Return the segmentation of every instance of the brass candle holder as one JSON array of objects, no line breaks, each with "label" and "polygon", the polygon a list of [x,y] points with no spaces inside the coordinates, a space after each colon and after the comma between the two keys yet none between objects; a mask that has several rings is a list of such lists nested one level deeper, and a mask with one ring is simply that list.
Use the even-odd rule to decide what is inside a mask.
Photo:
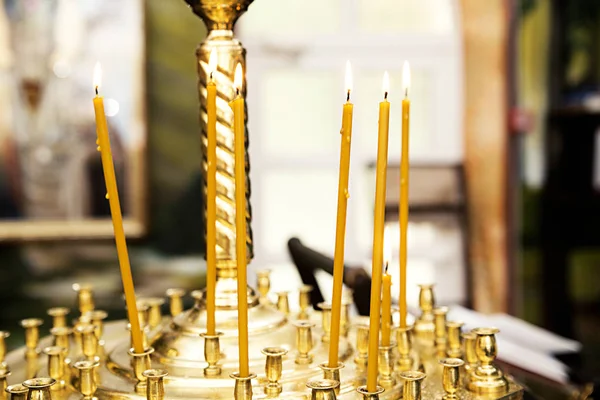
[{"label": "brass candle holder", "polygon": [[51,378],[42,377],[38,378],[29,379],[23,382],[23,386],[25,386],[28,390],[27,396],[27,400],[52,400],[50,389],[56,382],[55,380]]},{"label": "brass candle holder", "polygon": [[54,307],[47,310],[47,314],[53,318],[53,322],[52,327],[63,327],[67,326],[67,316],[71,310],[65,307]]},{"label": "brass candle holder", "polygon": [[412,354],[412,337],[413,327],[414,326],[410,325],[405,327],[400,327],[396,329],[396,333],[398,352],[398,367],[399,371],[408,371],[413,368],[414,360]]},{"label": "brass candle holder", "polygon": [[472,332],[466,332],[462,334],[463,341],[464,351],[465,366],[464,364],[465,372],[467,373],[465,378],[468,378],[469,374],[473,372],[477,368],[478,362],[478,358],[476,352],[476,343],[477,335]]},{"label": "brass candle holder", "polygon": [[305,319],[309,319],[309,311],[311,307],[311,300],[310,296],[313,289],[312,285],[305,285],[300,286],[299,293],[299,305],[300,311],[297,318],[301,320]]},{"label": "brass candle holder", "polygon": [[21,325],[25,330],[26,357],[28,356],[37,355],[38,351],[37,347],[39,343],[39,328],[43,323],[42,319],[35,318],[29,318],[21,320]]},{"label": "brass candle holder", "polygon": [[358,367],[362,369],[367,368],[368,354],[369,326],[365,324],[360,324],[356,326],[356,350],[357,354],[354,360]]},{"label": "brass candle holder", "polygon": [[414,329],[415,339],[424,346],[431,347],[435,341],[435,327],[433,310],[435,306],[435,299],[433,289],[434,285],[430,284],[421,284],[420,286],[419,301],[419,306],[422,312],[415,322]]},{"label": "brass candle holder", "polygon": [[259,293],[260,297],[260,302],[264,304],[270,304],[268,297],[269,292],[271,284],[270,283],[270,279],[271,269],[265,269],[257,271],[257,289]]},{"label": "brass candle holder", "polygon": [[372,392],[368,391],[366,384],[365,386],[361,386],[357,388],[357,392],[362,395],[363,399],[364,400],[379,400],[379,395],[383,393],[384,393],[385,389],[381,386],[377,386],[376,390]]},{"label": "brass candle holder", "polygon": [[290,310],[289,301],[288,297],[289,293],[288,291],[281,291],[276,293],[277,295],[277,309],[281,312],[286,315],[289,315]]},{"label": "brass candle holder", "polygon": [[468,389],[478,394],[502,394],[508,391],[508,382],[502,372],[493,363],[497,355],[497,348],[495,336],[499,331],[497,328],[477,328],[472,331],[477,335],[476,344],[476,353],[480,364],[475,369],[469,378]]},{"label": "brass candle holder", "polygon": [[96,327],[93,325],[82,325],[76,328],[76,330],[81,337],[81,352],[87,359],[92,360],[96,357],[98,349],[98,338],[96,335]]},{"label": "brass candle holder", "polygon": [[66,351],[64,348],[56,346],[51,346],[44,348],[43,352],[48,356],[48,373],[51,378],[55,379],[56,384],[52,386],[52,390],[62,390],[65,386],[65,361]]},{"label": "brass candle holder", "polygon": [[286,355],[288,351],[281,347],[267,347],[262,350],[262,353],[266,356],[265,373],[268,383],[264,389],[265,394],[270,397],[278,396],[282,391],[282,387],[278,380],[281,379],[282,369],[282,358]]},{"label": "brass candle holder", "polygon": [[339,381],[332,380],[326,379],[321,379],[317,380],[313,380],[309,381],[306,385],[311,391],[311,400],[336,400],[336,391],[339,391]]},{"label": "brass candle holder", "polygon": [[164,299],[157,297],[151,297],[143,299],[148,308],[148,319],[147,321],[150,328],[152,329],[158,326],[162,321],[162,317],[161,306],[165,303]]},{"label": "brass candle holder", "polygon": [[312,363],[313,359],[312,355],[310,353],[313,347],[312,329],[315,325],[308,321],[301,320],[294,323],[296,327],[296,346],[298,353],[295,360],[296,364],[304,365]]},{"label": "brass candle holder", "polygon": [[93,291],[91,286],[87,284],[82,284],[76,283],[72,285],[73,290],[77,292],[78,306],[81,315],[93,310],[95,307],[93,296]]},{"label": "brass candle holder", "polygon": [[378,380],[379,385],[386,389],[392,389],[396,383],[396,379],[394,373],[395,360],[394,357],[394,352],[397,344],[393,343],[388,346],[379,345],[378,368],[379,375]]},{"label": "brass candle holder", "polygon": [[338,395],[340,390],[341,384],[341,378],[340,371],[346,366],[342,362],[338,362],[337,366],[330,367],[327,362],[323,362],[319,366],[323,372],[323,379],[328,380],[334,381],[339,383],[335,389],[335,394]]},{"label": "brass candle holder", "polygon": [[444,358],[439,361],[443,367],[442,378],[442,383],[445,394],[443,398],[445,400],[451,400],[458,399],[457,393],[459,388],[460,380],[460,367],[464,366],[464,361],[458,358]]},{"label": "brass candle holder", "polygon": [[169,299],[169,303],[170,313],[173,318],[183,312],[183,303],[182,298],[186,293],[184,289],[178,288],[171,288],[166,291],[166,294]]},{"label": "brass candle holder", "polygon": [[5,372],[9,371],[9,368],[5,360],[6,355],[7,351],[6,339],[10,336],[10,332],[6,331],[0,331],[0,372]]},{"label": "brass candle holder", "polygon": [[11,385],[6,388],[5,391],[8,395],[8,400],[26,400],[27,393],[29,392],[29,389],[22,384],[14,384],[16,385]]},{"label": "brass candle holder", "polygon": [[224,334],[221,332],[216,332],[213,336],[203,332],[200,336],[204,338],[204,356],[206,361],[208,365],[204,370],[204,376],[219,376],[221,373],[221,368],[218,364],[219,360],[221,356],[220,343],[220,337]]},{"label": "brass candle holder", "polygon": [[427,374],[417,371],[405,371],[400,373],[400,377],[404,380],[403,393],[403,400],[422,400],[422,382],[425,378]]},{"label": "brass candle holder", "polygon": [[1,371],[0,372],[0,388],[1,392],[0,393],[0,397],[5,397],[6,390],[8,386],[7,382],[7,378],[12,374],[9,370],[3,370]]},{"label": "brass candle holder", "polygon": [[438,307],[433,310],[434,317],[435,337],[435,344],[437,353],[439,357],[445,357],[447,344],[447,329],[446,325],[447,319],[448,307],[442,306],[443,307]]},{"label": "brass candle holder", "polygon": [[55,327],[50,330],[51,335],[53,336],[54,340],[53,345],[66,349],[68,351],[70,348],[70,337],[73,331],[71,327]]},{"label": "brass candle holder", "polygon": [[164,386],[164,379],[168,374],[167,370],[159,369],[150,369],[143,372],[143,375],[147,378],[146,395],[146,400],[163,400],[165,395]]},{"label": "brass candle holder", "polygon": [[449,321],[446,323],[448,339],[447,344],[447,353],[448,357],[455,358],[462,358],[462,353],[461,330],[464,324],[463,322],[457,321]]},{"label": "brass candle holder", "polygon": [[128,353],[132,359],[133,371],[135,379],[138,381],[138,385],[143,386],[146,384],[147,377],[143,374],[145,370],[151,369],[151,361],[150,357],[154,351],[154,348],[151,347],[140,353],[137,353],[132,347],[128,352]]},{"label": "brass candle holder", "polygon": [[250,374],[249,376],[243,377],[240,376],[238,372],[230,375],[231,378],[235,379],[234,392],[234,400],[252,400],[252,379],[256,379],[256,374]]},{"label": "brass candle holder", "polygon": [[331,317],[331,304],[322,302],[317,305],[321,309],[322,317],[322,327],[323,333],[320,340],[324,343],[329,343],[330,339]]},{"label": "brass candle holder", "polygon": [[93,310],[86,313],[86,317],[90,320],[90,322],[95,328],[95,334],[98,340],[102,339],[104,328],[104,321],[108,317],[108,313],[103,310]]},{"label": "brass candle holder", "polygon": [[99,365],[98,361],[85,360],[81,360],[74,363],[74,367],[78,372],[78,379],[79,377],[78,386],[79,391],[84,399],[93,399],[97,389],[96,369]]}]

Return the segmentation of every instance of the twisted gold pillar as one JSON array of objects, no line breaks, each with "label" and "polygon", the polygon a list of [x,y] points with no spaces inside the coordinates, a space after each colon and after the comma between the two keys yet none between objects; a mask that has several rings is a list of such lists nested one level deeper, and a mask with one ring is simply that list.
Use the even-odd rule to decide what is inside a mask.
[{"label": "twisted gold pillar", "polygon": [[[217,278],[234,277],[236,273],[235,240],[236,236],[235,227],[235,211],[234,150],[233,114],[228,103],[235,97],[233,85],[235,66],[240,62],[245,72],[245,50],[233,34],[233,26],[241,14],[245,12],[252,0],[186,0],[196,14],[204,20],[208,30],[208,36],[198,47],[196,53],[197,58],[198,84],[203,156],[202,165],[203,173],[206,174],[207,168],[206,148],[207,144],[207,112],[206,105],[208,74],[208,62],[211,51],[215,47],[218,57],[218,70],[212,75],[217,87],[217,197],[216,201],[217,215],[216,228],[217,252]],[[246,186],[247,253],[249,261],[253,256],[250,195],[250,182],[247,177]],[[246,129],[246,172],[249,173],[248,133]],[[246,97],[246,84],[244,75],[242,96]],[[206,194],[206,185],[203,190]]]}]

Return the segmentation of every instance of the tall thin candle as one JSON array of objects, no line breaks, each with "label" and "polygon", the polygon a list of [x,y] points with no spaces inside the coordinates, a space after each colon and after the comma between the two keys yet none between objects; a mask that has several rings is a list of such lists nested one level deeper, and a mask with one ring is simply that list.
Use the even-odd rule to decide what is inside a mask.
[{"label": "tall thin candle", "polygon": [[399,256],[400,260],[400,290],[399,297],[400,319],[400,327],[406,327],[407,308],[406,295],[407,273],[406,274],[407,262],[407,235],[409,204],[408,196],[409,184],[409,137],[410,115],[410,101],[408,95],[410,83],[410,68],[408,62],[405,62],[403,68],[403,86],[404,98],[402,102],[402,140],[400,173],[400,190],[399,213],[400,235],[400,252]]},{"label": "tall thin candle", "polygon": [[385,268],[383,278],[382,300],[381,309],[381,341],[382,346],[390,346],[391,342],[391,289],[392,281],[391,276],[388,272],[389,264],[391,260],[391,246],[388,229],[386,228],[384,232],[384,266]]},{"label": "tall thin candle", "polygon": [[132,344],[135,352],[141,354],[144,350],[142,336],[138,315],[136,299],[123,224],[115,173],[104,107],[103,97],[99,96],[99,88],[101,84],[102,71],[99,63],[97,63],[94,70],[94,86],[96,94],[93,100],[95,113],[97,137],[98,137],[98,150],[100,151],[110,209],[112,218],[115,240],[117,251],[128,316],[131,329]]}]

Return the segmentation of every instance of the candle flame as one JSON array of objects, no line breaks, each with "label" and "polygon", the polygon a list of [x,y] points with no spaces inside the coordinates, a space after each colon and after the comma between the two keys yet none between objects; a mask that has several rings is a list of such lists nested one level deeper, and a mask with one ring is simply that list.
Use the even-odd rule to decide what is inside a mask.
[{"label": "candle flame", "polygon": [[240,63],[238,63],[235,70],[234,82],[234,86],[235,90],[239,93],[241,93],[242,89],[243,79],[243,72],[242,67]]},{"label": "candle flame", "polygon": [[390,83],[389,79],[389,75],[387,71],[385,71],[383,76],[382,87],[384,97],[386,100],[389,92]]},{"label": "candle flame", "polygon": [[346,62],[345,81],[345,87],[348,94],[352,91],[352,73],[350,61],[349,60]]},{"label": "candle flame", "polygon": [[405,97],[408,97],[408,93],[411,81],[411,74],[410,67],[408,61],[405,61],[403,67],[403,88],[405,95]]},{"label": "candle flame", "polygon": [[386,274],[387,272],[387,268],[392,259],[392,252],[391,237],[390,228],[386,225],[384,232],[384,263],[386,270]]},{"label": "candle flame", "polygon": [[208,72],[211,78],[212,78],[213,73],[216,72],[217,68],[217,64],[218,62],[216,48],[213,47],[210,54],[209,59],[208,68]]},{"label": "candle flame", "polygon": [[102,68],[100,62],[96,62],[94,69],[93,78],[93,84],[96,92],[101,85],[102,79]]}]

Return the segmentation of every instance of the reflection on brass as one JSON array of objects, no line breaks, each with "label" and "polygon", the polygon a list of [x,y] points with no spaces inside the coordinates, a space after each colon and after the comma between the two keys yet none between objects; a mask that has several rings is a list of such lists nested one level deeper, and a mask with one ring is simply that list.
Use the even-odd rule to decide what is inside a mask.
[{"label": "reflection on brass", "polygon": [[438,354],[438,357],[445,357],[446,353],[447,341],[447,330],[446,325],[447,319],[448,307],[442,306],[434,309],[433,312],[434,316],[435,336],[435,340],[436,350]]},{"label": "reflection on brass", "polygon": [[478,360],[476,352],[476,341],[477,335],[472,332],[466,332],[462,334],[464,346],[465,371],[467,372],[465,379],[468,379],[468,375],[473,372],[476,368],[478,364]]},{"label": "reflection on brass", "polygon": [[28,388],[21,384],[14,384],[16,385],[12,385],[8,386],[5,390],[7,394],[8,392],[8,400],[25,400],[28,392]]},{"label": "reflection on brass", "polygon": [[282,291],[277,293],[277,307],[279,311],[286,315],[288,315],[290,311],[289,305],[289,301],[288,296],[289,292],[287,291]]},{"label": "reflection on brass", "polygon": [[410,325],[403,328],[401,327],[397,328],[396,333],[397,342],[398,350],[398,363],[399,371],[408,371],[412,368],[414,361],[411,353],[412,351],[412,337],[413,327],[414,326]]},{"label": "reflection on brass", "polygon": [[305,284],[300,287],[299,292],[299,305],[300,311],[297,318],[301,320],[305,319],[309,319],[309,311],[311,307],[311,293],[314,288],[310,285]]},{"label": "reflection on brass", "polygon": [[83,284],[79,284],[77,283],[72,285],[73,289],[77,292],[78,296],[78,304],[79,310],[81,315],[83,315],[90,311],[91,311],[95,308],[92,289],[91,285]]},{"label": "reflection on brass", "polygon": [[448,333],[447,350],[448,357],[455,358],[461,358],[462,356],[461,330],[464,323],[457,321],[448,321],[446,325]]},{"label": "reflection on brass", "polygon": [[137,379],[139,383],[146,383],[146,376],[144,376],[143,372],[151,368],[151,361],[150,356],[155,350],[151,347],[141,353],[136,353],[132,347],[128,352],[128,353],[132,359],[133,370],[135,378]]},{"label": "reflection on brass", "polygon": [[103,310],[92,310],[94,311],[87,312],[85,316],[89,319],[91,323],[95,328],[95,333],[98,340],[102,340],[103,332],[104,320],[108,317],[108,313]]},{"label": "reflection on brass", "polygon": [[168,296],[169,300],[170,313],[172,317],[174,317],[180,314],[183,310],[183,302],[182,298],[186,293],[184,289],[178,288],[171,288],[166,291],[167,298]]},{"label": "reflection on brass", "polygon": [[476,344],[476,353],[479,361],[479,365],[472,374],[469,381],[469,390],[479,394],[501,394],[506,392],[508,388],[508,383],[503,374],[493,363],[497,355],[497,349],[495,335],[499,330],[495,328],[477,328],[472,331],[477,335]]},{"label": "reflection on brass", "polygon": [[53,345],[64,348],[68,351],[70,347],[70,342],[69,338],[72,332],[72,328],[64,327],[51,328],[50,332],[54,339]]},{"label": "reflection on brass", "polygon": [[325,343],[329,343],[330,339],[331,317],[331,304],[322,302],[317,305],[321,309],[322,315],[322,327],[323,333],[321,337],[321,341]]},{"label": "reflection on brass", "polygon": [[282,372],[282,357],[287,354],[287,350],[281,347],[267,347],[262,350],[262,353],[266,356],[265,369],[265,373],[268,383],[264,389],[265,394],[270,397],[277,397],[282,391],[282,387],[279,382]]},{"label": "reflection on brass", "polygon": [[157,297],[147,297],[139,301],[147,307],[147,311],[146,315],[147,319],[147,323],[151,329],[157,326],[161,323],[162,319],[162,315],[161,308],[165,301],[161,298]]},{"label": "reflection on brass", "polygon": [[296,327],[296,348],[298,352],[294,363],[298,364],[303,365],[312,363],[313,359],[312,355],[310,353],[313,347],[312,334],[312,329],[315,325],[308,321],[301,321],[303,320],[294,322],[294,324]]},{"label": "reflection on brass", "polygon": [[386,389],[392,389],[396,383],[394,371],[395,362],[394,357],[394,353],[396,346],[395,342],[388,346],[379,346],[378,365],[378,373],[379,371],[378,381],[379,385]]},{"label": "reflection on brass", "polygon": [[143,372],[147,379],[146,400],[163,400],[165,392],[164,391],[164,377],[168,375],[168,371],[161,369],[150,369]]},{"label": "reflection on brass", "polygon": [[311,400],[336,400],[336,391],[339,391],[339,381],[332,380],[328,379],[321,379],[309,381],[306,385],[311,391]]},{"label": "reflection on brass", "polygon": [[96,335],[96,330],[95,326],[91,325],[80,325],[75,330],[81,337],[81,352],[87,359],[92,360],[96,357],[98,349],[98,339]]},{"label": "reflection on brass", "polygon": [[92,399],[97,389],[96,369],[99,365],[98,361],[88,360],[82,360],[74,363],[74,368],[78,371],[79,383],[78,388],[84,399]]},{"label": "reflection on brass", "polygon": [[234,400],[252,400],[252,385],[251,381],[256,378],[256,375],[251,373],[248,377],[240,377],[239,373],[235,373],[230,375],[231,378],[235,379],[234,390]]},{"label": "reflection on brass", "polygon": [[51,346],[49,347],[45,347],[43,351],[48,357],[47,365],[48,373],[50,377],[56,380],[56,384],[52,386],[52,390],[62,390],[65,385],[65,359],[66,351],[64,348],[56,346]]},{"label": "reflection on brass", "polygon": [[148,324],[150,309],[150,307],[147,302],[145,298],[141,298],[137,300],[138,319],[139,319],[140,326],[143,330]]},{"label": "reflection on brass", "polygon": [[43,378],[35,378],[26,380],[23,382],[23,386],[27,387],[29,391],[27,395],[27,400],[52,400],[50,389],[56,382],[54,378],[41,377]]},{"label": "reflection on brass", "polygon": [[257,289],[259,293],[260,298],[260,302],[265,304],[269,304],[268,294],[269,294],[271,284],[270,283],[270,277],[271,269],[264,269],[257,271]]},{"label": "reflection on brass", "polygon": [[443,367],[442,378],[442,382],[443,388],[445,392],[443,399],[447,400],[454,399],[458,399],[458,396],[456,394],[459,388],[460,380],[460,367],[464,366],[464,361],[458,358],[445,358],[438,361]]},{"label": "reflection on brass", "polygon": [[362,395],[363,400],[379,400],[379,395],[383,393],[386,390],[382,387],[378,385],[376,389],[373,393],[368,391],[366,386],[361,386],[357,388],[357,392]]},{"label": "reflection on brass", "polygon": [[208,365],[204,370],[205,376],[210,376],[212,377],[221,375],[221,369],[218,363],[221,355],[220,346],[220,337],[224,335],[222,332],[216,332],[215,335],[209,335],[206,333],[202,333],[200,336],[204,338],[204,356],[206,361]]},{"label": "reflection on brass", "polygon": [[354,360],[357,365],[362,369],[366,368],[368,359],[368,347],[369,329],[369,325],[361,324],[356,326],[356,348],[357,354]]},{"label": "reflection on brass", "polygon": [[353,302],[344,301],[343,299],[340,317],[340,336],[347,338],[350,328],[351,323],[350,322],[350,305]]},{"label": "reflection on brass", "polygon": [[417,371],[405,371],[400,373],[400,377],[404,380],[403,393],[403,400],[421,400],[422,396],[422,382],[425,378],[427,374]]},{"label": "reflection on brass", "polygon": [[422,312],[415,322],[414,331],[415,339],[420,343],[426,346],[430,346],[434,343],[435,337],[435,330],[433,309],[435,306],[435,300],[433,290],[434,285],[428,284],[421,284],[420,286],[419,301],[419,306]]},{"label": "reflection on brass", "polygon": [[25,344],[27,349],[26,352],[26,357],[29,354],[37,354],[37,348],[39,341],[39,328],[43,323],[42,319],[33,318],[29,318],[21,320],[21,325],[25,330]]},{"label": "reflection on brass", "polygon": [[69,314],[70,310],[65,307],[54,307],[47,310],[47,314],[53,318],[53,322],[52,327],[63,327],[67,326],[66,316]]},{"label": "reflection on brass", "polygon": [[319,365],[323,372],[323,377],[325,380],[329,380],[337,382],[339,384],[335,388],[335,394],[338,395],[340,390],[341,380],[340,371],[346,366],[342,362],[338,362],[337,366],[331,367],[326,362]]}]

